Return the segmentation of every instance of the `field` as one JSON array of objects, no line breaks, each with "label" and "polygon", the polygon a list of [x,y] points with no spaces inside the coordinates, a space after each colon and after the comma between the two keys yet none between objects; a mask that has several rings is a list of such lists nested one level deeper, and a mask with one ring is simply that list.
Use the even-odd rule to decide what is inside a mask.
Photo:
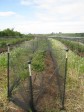
[{"label": "field", "polygon": [[[80,56],[73,50],[76,50],[76,47],[72,49],[71,47],[73,42],[69,40],[70,41],[60,39],[60,40],[52,38],[41,37],[37,36],[39,37],[32,38],[31,40],[26,38],[21,40],[17,39],[15,39],[15,44],[14,43],[14,39],[5,40],[1,39],[0,43],[1,47],[2,48],[6,47],[6,45],[8,42],[12,44],[13,44],[13,48],[10,51],[9,66],[10,74],[10,82],[9,80],[10,90],[9,95],[11,102],[9,103],[7,99],[7,63],[8,61],[7,56],[7,52],[1,53],[0,56],[0,107],[2,112],[13,112],[11,111],[18,112],[27,112],[25,111],[33,112],[33,108],[31,105],[31,96],[32,98],[30,91],[32,88],[30,84],[30,76],[28,68],[28,61],[31,61],[32,75],[33,96],[33,105],[36,111],[39,112],[60,112],[60,109],[63,105],[63,97],[66,102],[65,103],[65,107],[67,111],[68,112],[83,112],[84,108],[84,62],[84,58],[81,54]],[[67,73],[67,77],[65,77],[66,61],[66,47],[70,48],[68,54]],[[82,51],[82,55],[84,53],[84,45],[78,45],[83,47],[79,47],[79,48],[78,52]],[[64,98],[64,85],[66,80],[66,98]],[[20,42],[17,47],[17,45],[16,44]],[[25,40],[24,41],[24,42],[21,41]]]}]

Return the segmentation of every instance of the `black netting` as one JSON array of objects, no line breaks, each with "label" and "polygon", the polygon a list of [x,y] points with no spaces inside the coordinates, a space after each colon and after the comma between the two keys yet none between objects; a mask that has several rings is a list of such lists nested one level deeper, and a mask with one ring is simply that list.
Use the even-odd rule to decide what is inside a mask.
[{"label": "black netting", "polygon": [[[59,42],[54,44],[59,44],[55,46],[57,47],[53,47],[56,45],[53,46],[54,43],[53,42],[49,43],[51,44],[50,47],[51,51],[50,49],[51,53],[51,56],[53,61],[55,65],[55,74],[57,81],[58,88],[60,100],[61,101],[61,105],[63,106],[63,102],[65,95],[64,96],[65,87],[65,83],[66,79],[65,81],[66,77],[66,70],[67,72],[66,66],[67,68],[66,63],[66,51],[67,49],[64,45],[62,50],[60,47],[60,46]],[[54,38],[53,41],[55,41]]]},{"label": "black netting", "polygon": [[[65,72],[66,52],[64,49],[56,48],[58,49],[51,47],[53,46],[48,38],[38,37],[36,37],[36,38],[30,41],[27,41],[19,46],[14,48],[9,54],[9,96],[11,101],[26,111],[33,110],[31,111],[39,110],[42,112],[47,108],[58,108],[56,105],[53,107],[52,105],[49,107],[48,107],[44,105],[41,103],[49,100],[47,99],[50,98],[51,98],[51,102],[57,103],[53,101],[55,97],[55,101],[60,98],[61,100],[61,105],[63,100],[64,94],[64,90]],[[32,69],[32,79],[29,75],[28,66],[28,62],[29,60],[32,62],[36,54],[38,55],[39,52],[44,52],[47,57],[50,56],[51,60],[50,65],[52,62],[52,66],[47,64],[46,65],[44,71],[38,72],[39,71],[35,72],[34,73]],[[47,103],[46,104],[50,105],[48,101]],[[47,65],[48,67],[48,68],[46,67]],[[32,83],[32,88],[31,86]],[[41,104],[43,105],[42,107]],[[47,61],[49,61],[48,59]]]}]

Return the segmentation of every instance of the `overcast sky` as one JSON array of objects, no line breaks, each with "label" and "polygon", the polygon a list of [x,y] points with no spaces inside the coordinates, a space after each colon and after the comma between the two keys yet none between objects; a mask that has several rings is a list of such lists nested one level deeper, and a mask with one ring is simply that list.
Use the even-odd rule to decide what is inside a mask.
[{"label": "overcast sky", "polygon": [[23,33],[47,33],[56,32],[84,32],[84,0],[0,0],[0,30],[2,30],[6,28],[14,28],[14,29]]}]

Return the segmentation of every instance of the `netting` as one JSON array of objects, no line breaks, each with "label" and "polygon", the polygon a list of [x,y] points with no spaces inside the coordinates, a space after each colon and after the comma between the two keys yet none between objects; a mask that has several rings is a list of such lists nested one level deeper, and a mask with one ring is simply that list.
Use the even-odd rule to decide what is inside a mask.
[{"label": "netting", "polygon": [[64,46],[63,45],[63,50],[60,46],[60,42],[59,41],[57,42],[56,43],[54,39],[53,39],[50,46],[51,46],[51,52],[53,61],[55,65],[55,75],[57,79],[57,83],[58,87],[60,100],[61,104],[62,107],[64,104],[63,105],[64,101],[63,101],[65,98],[65,94],[64,96],[65,92],[64,94],[65,90],[66,76],[67,69],[66,66],[67,68],[66,63],[66,52],[67,48]]},{"label": "netting", "polygon": [[21,107],[25,110],[27,111],[28,107],[28,104],[30,100],[29,99],[29,95],[28,90],[29,92],[28,78],[28,74],[29,76],[28,71],[28,67],[27,63],[30,58],[32,58],[33,50],[31,49],[33,49],[32,45],[33,41],[29,41],[31,42],[26,42],[22,45],[19,47],[14,49],[10,54],[9,63],[10,61],[10,87],[9,91],[10,89],[10,94],[13,94],[10,96],[12,96],[11,100],[16,104]]},{"label": "netting", "polygon": [[[37,110],[39,110],[42,112],[47,108],[56,108],[56,105],[54,107],[51,105],[50,107],[51,102],[54,102],[55,105],[56,103],[54,100],[55,98],[59,98],[57,94],[59,94],[61,101],[61,106],[62,104],[64,95],[65,73],[66,52],[64,49],[60,49],[60,47],[57,47],[57,49],[53,49],[53,43],[52,45],[48,38],[39,37],[37,38],[36,36],[36,38],[30,41],[27,41],[19,46],[19,47],[14,48],[10,53],[9,58],[9,96],[11,101],[23,109],[23,110],[28,111],[32,110],[33,112]],[[45,62],[45,67],[41,69],[40,66],[38,62],[39,57],[38,55],[39,53],[43,53],[44,57],[47,55]],[[28,69],[28,63],[29,59],[32,63],[32,67],[35,66],[35,69],[33,70],[32,68],[32,78],[30,77]],[[48,101],[48,100],[50,98],[51,98],[50,105]],[[37,60],[37,64],[34,65],[33,59],[36,63]],[[47,101],[46,104],[47,105],[46,107],[44,102]],[[40,68],[39,70],[36,69],[39,68]],[[38,70],[37,71],[34,71],[34,70]],[[41,61],[43,61],[42,59]],[[41,106],[42,105],[44,106]]]},{"label": "netting", "polygon": [[28,75],[29,77],[28,66],[28,60],[32,60],[34,53],[35,52],[39,52],[37,51],[41,52],[45,51],[47,48],[45,41],[45,39],[37,38],[35,38],[35,39],[29,42],[27,41],[18,47],[14,48],[10,53],[9,58],[9,68],[10,66],[9,71],[10,78],[9,82],[10,80],[9,85],[10,85],[9,90],[9,94],[11,98],[12,96],[11,100],[19,106],[23,108],[24,110],[28,111],[30,108],[28,106],[30,103],[30,95],[29,97],[30,93],[29,94],[30,85],[27,83],[29,83],[29,79]]},{"label": "netting", "polygon": [[80,37],[59,37],[61,38],[56,37],[56,39],[60,40],[61,42],[65,44],[68,48],[72,50],[73,52],[82,57],[84,57],[84,38]]}]

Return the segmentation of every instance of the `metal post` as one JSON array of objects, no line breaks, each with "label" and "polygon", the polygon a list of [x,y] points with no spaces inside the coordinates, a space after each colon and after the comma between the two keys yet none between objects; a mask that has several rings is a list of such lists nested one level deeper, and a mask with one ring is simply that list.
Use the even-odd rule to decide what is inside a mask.
[{"label": "metal post", "polygon": [[7,97],[10,98],[10,94],[9,87],[10,86],[9,83],[10,79],[9,78],[9,64],[10,52],[10,45],[8,43],[7,47],[8,45],[7,56]]},{"label": "metal post", "polygon": [[63,95],[62,102],[62,106],[61,110],[66,110],[64,104],[65,106],[65,97],[66,85],[66,81],[67,69],[67,63],[68,57],[67,52],[68,54],[69,49],[66,49],[66,58],[65,67],[65,71],[64,82],[64,86]]},{"label": "metal post", "polygon": [[36,112],[34,108],[33,99],[33,94],[32,83],[32,79],[31,66],[31,61],[28,62],[29,74],[29,85],[30,89],[29,87],[30,91],[30,105],[32,112]]}]

